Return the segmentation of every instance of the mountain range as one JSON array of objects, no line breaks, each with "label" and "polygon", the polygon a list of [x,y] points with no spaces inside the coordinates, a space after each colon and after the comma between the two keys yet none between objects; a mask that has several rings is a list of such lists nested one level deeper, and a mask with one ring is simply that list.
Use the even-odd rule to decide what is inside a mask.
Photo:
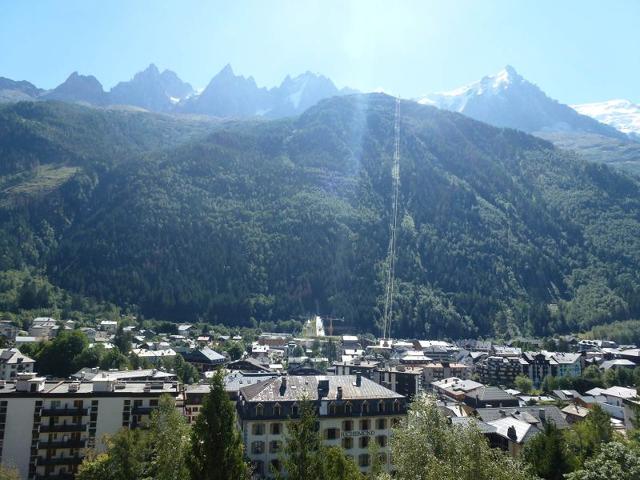
[{"label": "mountain range", "polygon": [[356,92],[350,89],[339,89],[326,77],[309,72],[293,77],[287,76],[279,86],[269,89],[258,86],[253,78],[236,75],[229,64],[224,67],[201,92],[196,92],[190,84],[181,80],[175,72],[168,70],[161,71],[152,63],[144,71],[137,73],[131,80],[118,83],[108,93],[94,76],[73,73],[60,85],[49,91],[44,91],[25,81],[21,82],[0,78],[0,101],[49,100],[83,103],[96,106],[127,106],[155,112],[197,114],[228,118],[262,117],[275,118],[297,115],[324,98]]},{"label": "mountain range", "polygon": [[623,111],[620,103],[616,103],[615,118],[612,113],[613,105],[609,103],[610,108],[608,116],[603,114],[601,105],[571,107],[550,98],[537,86],[524,78],[511,65],[494,75],[486,76],[477,82],[448,92],[426,95],[417,99],[419,103],[457,112],[492,125],[518,129],[548,140],[562,148],[576,151],[589,160],[609,164],[636,173],[640,173],[640,144],[633,132],[633,115],[637,113],[630,104],[624,106],[625,120],[622,120]]},{"label": "mountain range", "polygon": [[[23,289],[2,275],[17,270],[39,272],[71,298],[61,315],[70,315],[79,297],[113,302],[147,317],[178,321],[224,322],[229,325],[263,325],[312,312],[342,317],[353,331],[376,332],[382,306],[391,207],[392,165],[395,140],[395,99],[382,94],[358,94],[324,99],[298,116],[275,120],[218,121],[204,116],[168,115],[124,109],[106,109],[56,102],[17,102],[0,107],[0,304],[9,304],[3,288]],[[395,336],[461,337],[471,335],[568,332],[640,315],[640,183],[635,178],[557,148],[545,140],[514,129],[497,128],[456,113],[404,100],[400,106],[400,179],[397,284],[392,332]],[[27,295],[10,308],[52,307],[45,296]]]}]

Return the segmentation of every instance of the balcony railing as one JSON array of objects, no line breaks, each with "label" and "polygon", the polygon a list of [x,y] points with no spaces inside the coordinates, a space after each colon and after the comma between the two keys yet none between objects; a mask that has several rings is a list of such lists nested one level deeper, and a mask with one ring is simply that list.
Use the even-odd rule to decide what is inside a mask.
[{"label": "balcony railing", "polygon": [[58,424],[40,425],[40,432],[83,432],[87,430],[87,425],[79,423],[78,424],[73,423],[69,424]]},{"label": "balcony railing", "polygon": [[83,457],[77,456],[72,456],[68,457],[54,457],[48,458],[42,457],[38,457],[37,465],[77,465],[83,462]]},{"label": "balcony railing", "polygon": [[86,444],[86,439],[81,439],[79,440],[65,440],[45,441],[41,441],[37,444],[39,449],[50,449],[73,448],[84,448]]},{"label": "balcony railing", "polygon": [[64,407],[60,408],[44,408],[41,413],[41,416],[86,416],[88,413],[88,408],[74,407]]}]

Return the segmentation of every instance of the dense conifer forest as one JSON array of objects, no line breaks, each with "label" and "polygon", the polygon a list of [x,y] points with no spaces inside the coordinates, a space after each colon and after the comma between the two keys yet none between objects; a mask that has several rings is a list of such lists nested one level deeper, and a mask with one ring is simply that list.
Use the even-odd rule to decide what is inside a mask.
[{"label": "dense conifer forest", "polygon": [[[134,308],[146,316],[166,320],[249,325],[292,318],[312,312],[341,317],[357,331],[378,332],[390,222],[394,99],[380,93],[328,99],[295,118],[273,121],[224,122],[130,111],[91,108],[54,102],[20,103],[0,107],[0,271],[0,299],[8,312],[82,298]],[[637,318],[640,313],[640,183],[634,178],[557,149],[545,141],[514,130],[495,128],[460,115],[405,101],[401,107],[400,214],[394,335],[460,337],[495,334],[547,334],[588,329],[611,321]]]}]

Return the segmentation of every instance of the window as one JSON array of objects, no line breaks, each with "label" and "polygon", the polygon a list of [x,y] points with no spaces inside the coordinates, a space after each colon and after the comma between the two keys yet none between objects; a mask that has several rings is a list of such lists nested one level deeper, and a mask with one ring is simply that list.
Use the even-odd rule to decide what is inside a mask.
[{"label": "window", "polygon": [[348,450],[352,448],[353,448],[353,438],[351,437],[346,437],[342,439],[342,448]]},{"label": "window", "polygon": [[401,421],[401,419],[397,417],[392,419],[392,427],[396,428],[400,425]]},{"label": "window", "polygon": [[368,448],[370,438],[366,436],[364,436],[359,438],[359,447],[362,448]]},{"label": "window", "polygon": [[335,416],[337,412],[335,403],[331,402],[329,405],[329,414],[333,416]]},{"label": "window", "polygon": [[343,430],[346,431],[352,431],[353,429],[353,421],[349,420],[345,420],[347,421],[343,421]]},{"label": "window", "polygon": [[393,409],[395,413],[399,413],[400,411],[400,402],[397,400],[395,400],[393,407]]},{"label": "window", "polygon": [[387,437],[383,435],[380,435],[376,437],[376,443],[381,447],[385,447],[387,443]]},{"label": "window", "polygon": [[255,435],[264,435],[265,431],[265,425],[261,423],[254,423],[252,426],[252,434]]},{"label": "window", "polygon": [[358,463],[360,467],[368,467],[370,462],[370,458],[368,454],[360,454],[358,458]]},{"label": "window", "polygon": [[272,423],[270,427],[270,433],[273,435],[277,435],[281,434],[282,427],[281,423]]},{"label": "window", "polygon": [[151,401],[150,399],[149,406],[152,407],[157,407],[158,405],[158,400],[156,399],[152,399]]},{"label": "window", "polygon": [[347,402],[344,407],[345,409],[345,414],[347,415],[351,415],[352,413],[352,406],[350,402]]},{"label": "window", "polygon": [[263,441],[253,441],[251,445],[251,450],[253,454],[260,454],[264,453],[265,445]]},{"label": "window", "polygon": [[298,416],[299,412],[299,408],[297,404],[293,404],[291,408],[292,416]]},{"label": "window", "polygon": [[370,426],[370,422],[369,419],[364,419],[360,421],[360,430],[369,430]]},{"label": "window", "polygon": [[382,418],[380,418],[376,420],[376,429],[381,430],[383,430],[387,428],[387,423],[386,419]]},{"label": "window", "polygon": [[334,440],[338,438],[339,436],[339,429],[335,428],[329,428],[325,430],[325,438],[328,440]]},{"label": "window", "polygon": [[369,405],[367,401],[364,401],[361,405],[361,409],[363,414],[365,414],[369,413]]},{"label": "window", "polygon": [[378,404],[378,413],[384,413],[385,409],[385,405],[383,401],[379,401]]},{"label": "window", "polygon": [[274,416],[276,416],[278,417],[282,415],[282,408],[279,403],[276,403],[274,406]]},{"label": "window", "polygon": [[270,453],[277,453],[281,450],[282,442],[273,440],[275,441],[271,441],[269,445],[269,449]]}]

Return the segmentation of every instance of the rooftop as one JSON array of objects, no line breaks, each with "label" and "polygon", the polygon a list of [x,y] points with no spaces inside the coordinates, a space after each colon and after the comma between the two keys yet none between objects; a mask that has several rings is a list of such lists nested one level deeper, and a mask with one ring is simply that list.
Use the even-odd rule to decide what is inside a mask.
[{"label": "rooftop", "polygon": [[240,393],[248,402],[289,401],[294,401],[305,398],[311,401],[318,400],[318,386],[320,381],[328,381],[329,390],[322,397],[323,399],[334,400],[338,399],[338,387],[342,387],[342,400],[369,399],[400,399],[404,397],[364,377],[360,377],[360,386],[357,385],[357,379],[355,375],[326,376],[319,375],[317,376],[293,376],[274,378],[249,386],[241,388]]}]

